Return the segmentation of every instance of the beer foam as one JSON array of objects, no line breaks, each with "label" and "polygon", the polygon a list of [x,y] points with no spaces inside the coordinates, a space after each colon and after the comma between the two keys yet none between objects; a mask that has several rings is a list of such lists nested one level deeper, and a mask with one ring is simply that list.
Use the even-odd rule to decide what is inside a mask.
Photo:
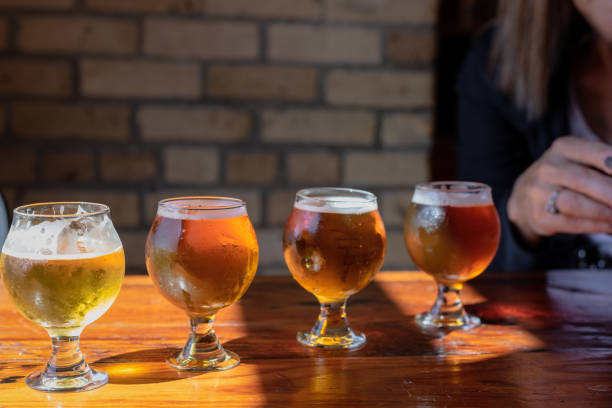
[{"label": "beer foam", "polygon": [[326,196],[324,197],[309,197],[305,199],[297,201],[294,206],[296,208],[305,211],[326,213],[349,214],[360,214],[378,210],[376,201],[364,199],[360,197],[342,196]]},{"label": "beer foam", "polygon": [[204,220],[232,218],[247,215],[246,205],[239,204],[238,201],[229,199],[209,199],[204,198],[200,199],[195,199],[175,200],[163,202],[158,206],[157,215],[162,217],[183,220]]},{"label": "beer foam", "polygon": [[51,221],[45,221],[34,224],[27,219],[19,223],[12,225],[1,252],[11,256],[36,260],[65,260],[93,258],[116,252],[122,248],[121,242],[108,217],[104,215],[102,221],[96,221],[86,218],[75,218],[58,219]]},{"label": "beer foam", "polygon": [[412,202],[416,204],[434,206],[450,206],[461,207],[482,206],[492,204],[492,199],[489,190],[484,189],[484,190],[477,192],[461,192],[435,189],[421,190],[417,188],[414,192],[412,199]]}]

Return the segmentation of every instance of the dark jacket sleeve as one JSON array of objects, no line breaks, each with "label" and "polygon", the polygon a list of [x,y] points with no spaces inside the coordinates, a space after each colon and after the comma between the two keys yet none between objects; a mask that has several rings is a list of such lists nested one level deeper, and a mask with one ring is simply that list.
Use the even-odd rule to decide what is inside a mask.
[{"label": "dark jacket sleeve", "polygon": [[461,180],[482,182],[491,186],[495,203],[501,222],[501,239],[498,252],[490,267],[491,270],[502,271],[527,270],[536,267],[537,253],[522,246],[507,216],[506,205],[515,180],[534,160],[530,152],[528,141],[528,123],[514,107],[512,103],[496,89],[490,67],[489,56],[492,35],[490,30],[478,40],[466,58],[458,83],[458,175]]}]

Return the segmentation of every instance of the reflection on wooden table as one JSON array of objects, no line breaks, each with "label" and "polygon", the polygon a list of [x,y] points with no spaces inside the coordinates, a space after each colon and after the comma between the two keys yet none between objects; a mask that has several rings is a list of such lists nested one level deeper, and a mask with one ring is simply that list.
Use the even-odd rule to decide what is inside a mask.
[{"label": "reflection on wooden table", "polygon": [[0,293],[0,407],[92,407],[129,406],[150,407],[186,406],[209,403],[225,407],[264,406],[348,406],[352,407],[393,406],[591,406],[612,407],[612,296],[612,274],[608,271],[561,271],[544,273],[486,274],[467,285],[462,294],[469,311],[481,317],[486,324],[471,331],[422,333],[412,322],[411,316],[428,309],[436,295],[434,282],[421,272],[382,272],[369,287],[349,300],[351,325],[367,334],[367,347],[354,352],[312,350],[296,343],[295,332],[308,328],[319,311],[317,301],[288,277],[258,277],[241,302],[219,313],[215,328],[222,342],[242,357],[242,363],[233,370],[211,373],[179,372],[166,365],[165,357],[183,345],[188,322],[182,312],[163,299],[145,276],[127,277],[117,301],[103,317],[85,330],[81,343],[87,359],[95,367],[108,372],[111,382],[98,390],[66,394],[47,394],[28,389],[23,377],[44,364],[49,352],[49,341],[44,331],[16,313],[3,289]]}]

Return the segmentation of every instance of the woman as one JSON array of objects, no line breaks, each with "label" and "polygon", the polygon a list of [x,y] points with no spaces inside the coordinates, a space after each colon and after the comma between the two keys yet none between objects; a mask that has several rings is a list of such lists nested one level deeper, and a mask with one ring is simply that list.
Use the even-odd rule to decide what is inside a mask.
[{"label": "woman", "polygon": [[502,238],[498,254],[491,267],[496,270],[523,270],[542,268],[612,267],[612,210],[612,0],[500,0],[498,21],[478,41],[466,59],[459,81],[459,178],[485,182],[492,186],[495,200],[502,222]]}]

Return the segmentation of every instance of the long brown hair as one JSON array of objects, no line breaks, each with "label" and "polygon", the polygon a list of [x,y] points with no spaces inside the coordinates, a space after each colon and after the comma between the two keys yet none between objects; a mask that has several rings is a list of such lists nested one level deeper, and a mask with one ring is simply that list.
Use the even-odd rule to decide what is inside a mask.
[{"label": "long brown hair", "polygon": [[577,21],[582,19],[571,0],[499,0],[495,35],[491,55],[495,70],[498,87],[511,98],[518,108],[524,110],[530,119],[539,117],[546,111],[549,93],[550,81],[557,63],[564,53],[564,47],[567,47],[570,28]]}]

